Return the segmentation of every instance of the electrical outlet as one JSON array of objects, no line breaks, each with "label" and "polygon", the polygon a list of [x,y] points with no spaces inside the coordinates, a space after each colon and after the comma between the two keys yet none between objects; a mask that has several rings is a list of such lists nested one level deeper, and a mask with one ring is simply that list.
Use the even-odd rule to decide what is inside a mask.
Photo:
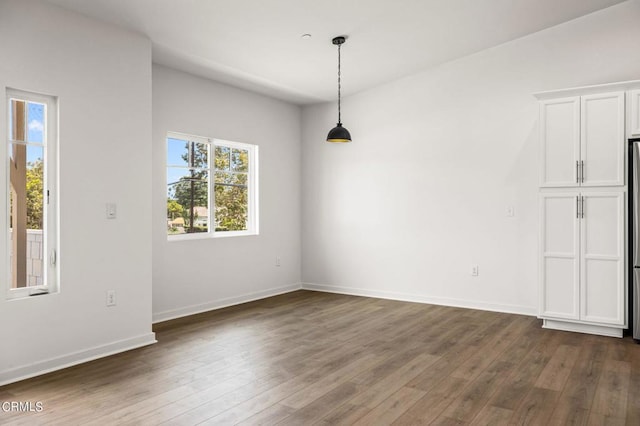
[{"label": "electrical outlet", "polygon": [[281,265],[281,258],[278,256],[276,256],[275,262],[275,266],[278,267],[282,266]]},{"label": "electrical outlet", "polygon": [[479,274],[479,266],[477,265],[472,265],[470,271],[471,275],[474,276],[478,276]]},{"label": "electrical outlet", "polygon": [[116,306],[116,294],[115,290],[108,290],[106,293],[106,306]]},{"label": "electrical outlet", "polygon": [[115,219],[117,216],[117,207],[115,203],[107,203],[106,206],[106,218],[109,219]]}]

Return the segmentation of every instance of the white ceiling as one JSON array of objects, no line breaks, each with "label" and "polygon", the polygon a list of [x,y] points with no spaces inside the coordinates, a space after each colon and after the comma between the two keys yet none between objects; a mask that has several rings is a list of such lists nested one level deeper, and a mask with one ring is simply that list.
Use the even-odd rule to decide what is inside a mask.
[{"label": "white ceiling", "polygon": [[[331,44],[331,38],[344,34],[349,38],[342,48],[343,94],[352,94],[543,29],[619,3],[624,0],[47,0],[50,2],[146,35],[152,40],[154,62],[202,76],[297,103],[303,104],[336,99],[337,48]],[[305,32],[313,36],[309,39],[300,38]]]}]

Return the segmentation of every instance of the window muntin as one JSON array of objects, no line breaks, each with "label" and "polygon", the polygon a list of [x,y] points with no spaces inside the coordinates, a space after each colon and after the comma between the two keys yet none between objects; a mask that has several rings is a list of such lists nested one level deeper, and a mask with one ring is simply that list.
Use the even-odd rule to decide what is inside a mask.
[{"label": "window muntin", "polygon": [[56,103],[54,98],[47,96],[7,89],[7,144],[5,197],[7,201],[5,215],[6,255],[2,256],[7,273],[3,278],[6,284],[8,298],[17,298],[40,293],[52,292],[57,289],[56,264],[56,227],[55,213],[56,153],[55,149],[56,135],[55,127]]},{"label": "window muntin", "polygon": [[168,133],[167,138],[167,233],[169,239],[178,239],[213,236],[217,237],[224,236],[253,235],[258,234],[257,221],[257,146],[253,145],[174,133]]}]

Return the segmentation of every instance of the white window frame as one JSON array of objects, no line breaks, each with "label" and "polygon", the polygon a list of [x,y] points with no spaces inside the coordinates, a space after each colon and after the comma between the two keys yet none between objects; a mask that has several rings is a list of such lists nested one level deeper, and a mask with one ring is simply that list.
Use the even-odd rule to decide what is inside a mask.
[{"label": "white window frame", "polygon": [[[165,154],[169,137],[173,139],[187,140],[208,145],[209,172],[208,185],[208,232],[202,232],[183,234],[167,235],[168,241],[178,241],[214,238],[223,238],[259,235],[259,197],[258,157],[259,147],[253,144],[243,143],[170,131],[165,138]],[[220,146],[244,150],[248,151],[249,162],[247,182],[248,188],[247,229],[240,231],[215,231],[215,150],[215,146]],[[166,171],[170,167],[177,167],[168,163],[168,158],[165,160],[165,186],[167,179]]]},{"label": "white window frame", "polygon": [[[57,97],[14,89],[6,88],[3,134],[3,148],[0,157],[0,161],[5,165],[0,184],[2,188],[1,192],[4,202],[3,207],[0,211],[0,221],[3,225],[0,234],[5,242],[0,249],[0,270],[6,271],[1,284],[5,289],[6,299],[11,300],[24,298],[37,295],[58,293],[59,289],[58,245],[59,237],[58,204],[58,188],[59,184],[58,165],[58,102]],[[44,118],[45,130],[43,137],[43,155],[44,159],[43,196],[43,285],[17,288],[11,288],[12,277],[10,264],[11,242],[9,235],[10,214],[9,209],[9,144],[14,143],[10,138],[9,132],[11,108],[11,98],[46,105]]]}]

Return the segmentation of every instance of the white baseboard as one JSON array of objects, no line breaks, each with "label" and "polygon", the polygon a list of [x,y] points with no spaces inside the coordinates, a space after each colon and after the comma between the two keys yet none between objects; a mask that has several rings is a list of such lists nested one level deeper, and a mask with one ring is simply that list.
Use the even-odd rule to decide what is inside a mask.
[{"label": "white baseboard", "polygon": [[214,310],[236,305],[270,297],[295,291],[302,288],[300,283],[290,285],[261,291],[204,303],[156,313],[153,314],[153,324],[161,322]]},{"label": "white baseboard", "polygon": [[0,386],[30,378],[90,361],[152,344],[157,342],[155,338],[155,333],[151,332],[150,333],[127,339],[122,340],[53,358],[8,370],[0,371]]},{"label": "white baseboard", "polygon": [[611,327],[596,325],[573,323],[573,322],[558,320],[543,319],[543,328],[565,331],[600,335],[604,336],[622,338],[623,336],[623,328],[613,326]]},{"label": "white baseboard", "polygon": [[302,289],[324,292],[344,294],[411,302],[421,303],[473,309],[496,312],[517,314],[531,316],[537,316],[537,308],[533,307],[513,305],[491,303],[460,299],[436,297],[420,295],[357,288],[307,283],[302,283]]}]

